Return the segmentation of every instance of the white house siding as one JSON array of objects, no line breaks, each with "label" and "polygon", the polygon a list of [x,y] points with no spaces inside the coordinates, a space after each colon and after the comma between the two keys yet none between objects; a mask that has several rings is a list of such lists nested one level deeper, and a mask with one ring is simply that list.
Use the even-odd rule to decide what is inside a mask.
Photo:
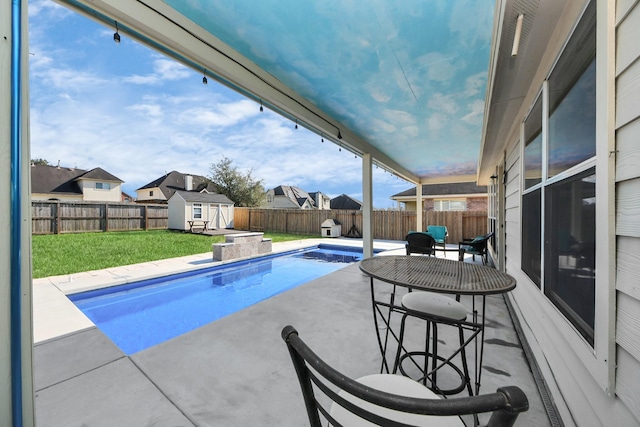
[{"label": "white house siding", "polygon": [[[80,180],[80,186],[83,192],[85,202],[86,201],[117,202],[122,202],[121,188],[121,184],[107,181],[100,181]],[[110,190],[97,189],[95,188],[96,182],[104,182],[110,185]]]},{"label": "white house siding", "polygon": [[[506,271],[516,278],[519,286],[510,294],[513,305],[564,424],[568,426],[640,426],[640,322],[640,167],[640,59],[640,6],[638,0],[618,0],[616,11],[617,35],[616,76],[616,221],[617,247],[616,259],[610,262],[616,269],[616,306],[615,325],[616,359],[615,392],[611,397],[593,372],[596,361],[589,361],[589,348],[576,334],[572,339],[568,323],[553,305],[521,269],[521,153],[519,129],[515,129],[504,143],[506,158],[506,178],[504,223],[506,236]],[[523,120],[528,106],[533,104],[535,93],[531,93],[524,101],[519,120]],[[532,82],[538,90],[542,82]],[[547,52],[555,57],[558,52]]]},{"label": "white house siding", "polygon": [[79,194],[75,195],[68,195],[45,193],[47,194],[31,193],[31,201],[48,201],[52,199],[56,199],[62,201],[84,201],[83,196]]},{"label": "white house siding", "polygon": [[136,190],[137,196],[137,201],[154,200],[167,200],[158,186],[154,188],[140,190]]},{"label": "white house siding", "polygon": [[186,215],[185,201],[179,195],[175,195],[167,202],[168,208],[168,228],[175,230],[184,230],[188,229]]},{"label": "white house siding", "polygon": [[616,7],[616,36],[617,40],[616,59],[616,231],[617,238],[616,295],[616,351],[617,355],[616,394],[631,412],[640,426],[640,358],[640,147],[640,42],[640,6],[636,0],[618,0]]}]

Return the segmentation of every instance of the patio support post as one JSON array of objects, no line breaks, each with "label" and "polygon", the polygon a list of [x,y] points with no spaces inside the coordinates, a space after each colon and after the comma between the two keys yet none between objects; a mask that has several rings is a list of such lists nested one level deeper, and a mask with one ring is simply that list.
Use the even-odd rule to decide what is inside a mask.
[{"label": "patio support post", "polygon": [[27,0],[0,0],[0,31],[4,37],[0,39],[0,122],[8,125],[0,127],[0,204],[0,277],[0,346],[0,426],[29,427],[35,424],[32,365],[32,349],[33,345],[32,326],[30,239],[31,228],[29,191],[28,98],[27,33]]},{"label": "patio support post", "polygon": [[363,222],[363,229],[362,233],[363,237],[363,254],[364,258],[373,257],[373,216],[372,177],[373,165],[371,153],[363,153],[362,158],[362,166],[363,198],[363,210],[362,214]]},{"label": "patio support post", "polygon": [[416,187],[416,229],[415,231],[419,232],[423,231],[423,214],[424,208],[422,200],[422,184],[417,182]]}]

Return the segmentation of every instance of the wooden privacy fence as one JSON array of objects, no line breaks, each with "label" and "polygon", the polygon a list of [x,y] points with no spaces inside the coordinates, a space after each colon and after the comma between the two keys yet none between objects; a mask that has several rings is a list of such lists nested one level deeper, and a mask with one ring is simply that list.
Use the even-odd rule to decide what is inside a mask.
[{"label": "wooden privacy fence", "polygon": [[126,231],[160,229],[166,229],[168,225],[168,207],[164,205],[148,205],[124,203],[66,202],[59,201],[32,201],[32,234],[55,234],[85,232]]},{"label": "wooden privacy fence", "polygon": [[[333,219],[341,223],[341,234],[346,237],[353,225],[362,233],[362,211],[332,210],[302,210],[245,208],[235,207],[234,212],[234,228],[238,230],[254,230],[298,234],[321,235],[321,223],[327,219]],[[487,234],[487,211],[449,211],[445,212],[425,211],[423,215],[423,231],[429,225],[445,225],[448,230],[447,242],[456,243],[464,238]],[[416,212],[391,210],[374,210],[373,215],[373,238],[384,240],[403,240],[408,232],[416,229]]]}]

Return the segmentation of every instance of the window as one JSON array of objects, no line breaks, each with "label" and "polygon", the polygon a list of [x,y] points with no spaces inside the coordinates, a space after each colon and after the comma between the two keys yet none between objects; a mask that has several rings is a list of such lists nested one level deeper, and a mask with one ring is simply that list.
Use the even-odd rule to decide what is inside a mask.
[{"label": "window", "polygon": [[434,211],[466,211],[466,200],[434,200]]},{"label": "window", "polygon": [[551,185],[545,190],[545,285],[544,292],[563,314],[568,318],[592,346],[593,338],[595,311],[595,168],[591,168],[586,171]]},{"label": "window", "polygon": [[149,196],[152,197],[153,195],[153,190],[150,190],[149,192]]},{"label": "window", "polygon": [[202,219],[202,204],[198,203],[194,203],[193,206],[193,219]]},{"label": "window", "polygon": [[525,142],[523,155],[524,189],[522,201],[522,255],[521,268],[542,291],[590,345],[594,346],[595,308],[595,251],[596,209],[595,186],[596,179],[595,158],[596,147],[595,24],[595,2],[591,2],[553,69],[543,89],[543,95],[548,97],[548,112],[544,107],[539,96],[523,125]]},{"label": "window", "polygon": [[95,187],[98,190],[110,190],[110,184],[108,183],[96,182]]},{"label": "window", "polygon": [[525,189],[529,188],[541,182],[542,172],[542,106],[541,97],[539,96],[527,118],[524,124],[525,139],[524,158]]}]

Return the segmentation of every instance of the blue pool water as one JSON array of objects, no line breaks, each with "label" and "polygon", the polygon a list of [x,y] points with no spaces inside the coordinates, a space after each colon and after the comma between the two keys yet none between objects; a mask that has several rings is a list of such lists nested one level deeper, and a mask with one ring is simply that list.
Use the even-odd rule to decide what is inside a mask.
[{"label": "blue pool water", "polygon": [[352,249],[335,246],[321,245],[314,248],[287,253],[283,255],[274,255],[212,268],[93,291],[70,295],[71,301],[108,336],[125,353],[129,355],[185,333],[275,295],[337,270],[362,259],[361,248]]}]

